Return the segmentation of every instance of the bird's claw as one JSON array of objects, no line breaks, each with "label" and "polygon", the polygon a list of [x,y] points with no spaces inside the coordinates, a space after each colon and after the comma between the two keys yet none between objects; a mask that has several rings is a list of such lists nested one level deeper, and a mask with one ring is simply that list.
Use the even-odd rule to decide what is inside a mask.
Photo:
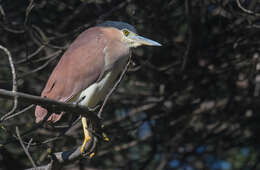
[{"label": "bird's claw", "polygon": [[87,142],[91,140],[91,137],[89,136],[85,136],[84,141],[81,147],[81,153],[84,153],[85,151],[85,147],[87,143]]},{"label": "bird's claw", "polygon": [[102,139],[107,142],[110,141],[110,140],[106,134],[103,130],[104,126],[98,123],[93,129],[93,124],[89,124],[91,125],[88,127],[86,117],[84,116],[82,116],[82,122],[84,134],[84,141],[82,145],[80,150],[82,155],[85,156],[89,156],[90,158],[94,157],[95,154],[97,149],[97,144],[99,139]]},{"label": "bird's claw", "polygon": [[102,134],[103,138],[104,141],[109,142],[110,140],[106,133],[103,132]]},{"label": "bird's claw", "polygon": [[[91,137],[89,132],[87,128],[87,122],[86,117],[83,116],[82,118],[82,122],[84,134],[84,141],[81,147],[81,153],[83,156],[88,155],[89,155],[91,159],[95,154],[96,145],[97,141],[95,139],[97,138],[93,137],[95,136]],[[85,153],[85,150],[89,152]],[[90,147],[91,145],[91,149]]]},{"label": "bird's claw", "polygon": [[105,126],[104,126],[102,123],[101,128],[103,132],[102,131],[102,136],[104,141],[109,142],[110,140],[108,136],[103,130]]},{"label": "bird's claw", "polygon": [[[84,156],[90,156],[88,157],[93,158],[96,153],[96,149],[97,143],[98,142],[96,137],[92,137],[92,138],[89,136],[85,138],[83,143],[81,147],[81,154]],[[88,152],[85,152],[86,151]]]}]

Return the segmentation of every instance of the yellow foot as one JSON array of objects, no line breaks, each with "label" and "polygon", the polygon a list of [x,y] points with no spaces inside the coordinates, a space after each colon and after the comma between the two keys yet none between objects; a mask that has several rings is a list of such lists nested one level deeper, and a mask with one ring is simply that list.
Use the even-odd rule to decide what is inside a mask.
[{"label": "yellow foot", "polygon": [[85,136],[84,141],[81,147],[81,153],[85,153],[85,147],[88,141],[92,139],[91,138],[90,136]]},{"label": "yellow foot", "polygon": [[[81,147],[81,152],[84,156],[85,150],[85,146],[88,141],[92,139],[90,138],[92,137],[88,136],[84,139],[84,141]],[[93,158],[95,154],[93,151],[89,156],[91,158]]]},{"label": "yellow foot", "polygon": [[[87,129],[87,124],[86,117],[83,116],[82,118],[82,122],[84,134],[84,141],[81,147],[81,153],[84,154],[85,152],[85,147],[88,141],[92,139],[91,138]],[[90,157],[91,158],[96,154],[93,152],[89,155]]]}]

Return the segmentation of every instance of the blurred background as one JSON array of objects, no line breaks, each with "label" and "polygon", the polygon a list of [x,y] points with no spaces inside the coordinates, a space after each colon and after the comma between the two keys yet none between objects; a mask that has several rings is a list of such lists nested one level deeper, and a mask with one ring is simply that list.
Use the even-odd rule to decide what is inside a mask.
[{"label": "blurred background", "polygon": [[[61,1],[55,0],[0,0],[0,44],[9,50],[14,61],[16,71],[18,91],[39,96],[52,70],[63,53],[74,39],[84,30],[106,20],[124,21],[135,26],[139,34],[152,39],[161,43],[163,47],[141,47],[134,50],[131,65],[125,77],[116,91],[108,101],[103,114],[103,120],[104,128],[111,142],[102,142],[98,147],[99,151],[92,160],[84,159],[74,161],[63,167],[64,169],[99,170],[168,170],[172,169],[183,170],[208,169],[217,170],[249,170],[260,169],[260,136],[258,137],[260,126],[259,104],[260,80],[260,40],[260,3],[256,0],[153,0],[65,0]],[[67,114],[64,120],[53,127],[45,126],[34,129],[22,137],[24,142],[32,141],[29,150],[36,165],[44,165],[50,162],[47,151],[58,152],[67,150],[80,146],[83,139],[83,132],[80,124],[75,125],[66,135],[59,135],[71,118],[71,114]],[[34,128],[34,107],[14,118],[0,122],[0,169],[23,169],[32,167],[19,142],[15,137],[15,126],[19,127],[21,133],[25,132]],[[0,49],[0,88],[12,91],[12,76],[7,55]],[[0,117],[5,114],[13,107],[13,100],[0,99]],[[19,101],[16,112],[28,106]]]}]

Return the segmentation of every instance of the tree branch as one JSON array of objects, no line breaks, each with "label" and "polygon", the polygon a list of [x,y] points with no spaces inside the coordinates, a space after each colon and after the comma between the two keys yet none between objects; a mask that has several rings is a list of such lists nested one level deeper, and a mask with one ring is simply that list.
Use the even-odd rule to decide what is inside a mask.
[{"label": "tree branch", "polygon": [[32,164],[35,170],[36,169],[37,169],[36,165],[31,156],[28,150],[28,147],[25,147],[21,137],[20,134],[19,129],[16,125],[16,133],[20,143],[22,147],[28,158]]},{"label": "tree branch", "polygon": [[248,14],[256,16],[260,16],[260,14],[253,11],[247,9],[243,7],[240,1],[241,0],[236,0],[236,2],[239,8],[244,12]]},{"label": "tree branch", "polygon": [[9,91],[4,89],[0,89],[0,98],[13,99],[14,99],[16,95],[18,99],[22,99],[21,102],[26,103],[32,104],[36,104],[41,106],[45,108],[50,112],[53,112],[58,113],[63,111],[64,112],[71,112],[80,114],[81,113],[87,114],[87,117],[93,121],[99,121],[99,119],[97,116],[97,115],[90,111],[89,110],[87,107],[81,106],[74,103],[69,103],[61,102],[49,99],[36,96],[18,92]]},{"label": "tree branch", "polygon": [[[81,113],[86,113],[89,120],[95,122],[95,123],[99,122],[99,119],[93,112],[89,111],[87,107],[85,107],[72,103],[68,103],[60,102],[53,100],[23,93],[19,92],[15,92],[2,89],[0,89],[0,98],[11,99],[13,99],[16,95],[17,99],[22,99],[21,102],[40,105],[41,106],[45,108],[50,112],[54,112],[58,113],[63,111],[64,112],[71,112],[80,114]],[[70,151],[59,152],[51,154],[52,161],[47,165],[45,166],[37,167],[37,169],[56,169],[62,165],[60,164],[65,164],[69,162],[83,157],[80,150],[82,146],[80,146],[75,149],[69,150]],[[92,136],[93,140],[89,141],[86,146],[86,150],[93,146],[96,147],[96,143],[98,142],[98,137],[94,135]],[[18,137],[19,139],[19,134]]]},{"label": "tree branch", "polygon": [[[7,49],[4,47],[0,45],[0,49],[4,51],[8,58],[10,67],[11,68],[12,78],[12,91],[15,92],[17,91],[17,84],[16,77],[16,73],[13,61],[11,54],[8,49]],[[17,96],[15,95],[13,99],[14,100],[14,104],[11,110],[2,117],[1,118],[0,120],[4,120],[5,118],[9,116],[16,110],[18,103]]]}]

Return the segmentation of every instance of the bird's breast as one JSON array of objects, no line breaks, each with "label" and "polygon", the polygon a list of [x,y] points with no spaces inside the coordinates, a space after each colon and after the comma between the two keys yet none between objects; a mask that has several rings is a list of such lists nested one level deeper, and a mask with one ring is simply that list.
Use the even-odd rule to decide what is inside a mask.
[{"label": "bird's breast", "polygon": [[93,84],[86,89],[81,92],[77,100],[78,101],[80,101],[79,104],[84,105],[88,107],[93,108],[101,101],[103,101],[106,96],[113,87],[118,77],[121,73],[125,66],[127,62],[128,57],[125,57],[123,58],[107,72],[105,74],[100,81],[97,82]]}]

